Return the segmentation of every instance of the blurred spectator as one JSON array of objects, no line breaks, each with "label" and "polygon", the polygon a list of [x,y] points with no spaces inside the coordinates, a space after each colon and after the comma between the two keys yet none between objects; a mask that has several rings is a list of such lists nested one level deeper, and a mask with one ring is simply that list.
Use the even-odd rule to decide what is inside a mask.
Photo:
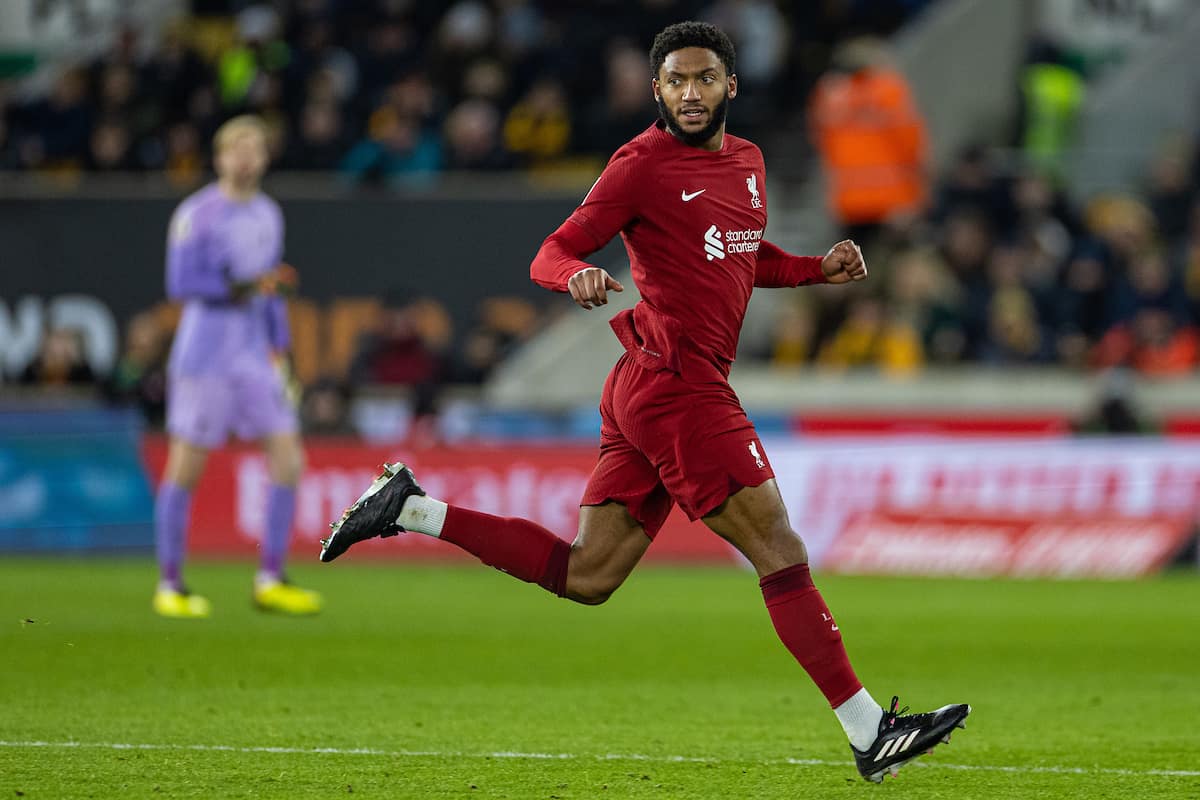
[{"label": "blurred spectator", "polygon": [[0,170],[8,169],[16,165],[12,144],[10,116],[11,112],[8,106],[4,82],[0,80]]},{"label": "blurred spectator", "polygon": [[892,65],[882,41],[860,37],[842,44],[835,53],[831,70],[819,80],[809,102],[809,118],[812,137],[821,160],[829,188],[828,201],[832,214],[847,236],[868,248],[886,221],[897,216],[913,216],[923,211],[929,196],[925,124],[913,100],[906,79]]},{"label": "blurred spectator", "polygon": [[970,207],[952,212],[940,229],[940,256],[957,282],[968,289],[985,280],[985,267],[993,242],[992,230],[989,217]]},{"label": "blurred spectator", "polygon": [[1200,197],[1198,197],[1191,210],[1189,227],[1187,236],[1180,244],[1175,259],[1179,266],[1178,271],[1181,276],[1190,308],[1190,316],[1193,321],[1200,322]]},{"label": "blurred spectator", "polygon": [[412,72],[397,78],[387,89],[384,100],[401,114],[420,120],[423,127],[437,121],[442,112],[439,96],[426,75],[420,72]]},{"label": "blurred spectator", "polygon": [[886,37],[892,35],[907,20],[919,13],[930,0],[871,0],[867,2],[848,0],[834,0],[830,2],[807,2],[787,4],[791,55],[788,80],[781,82],[785,92],[778,100],[789,103],[793,97],[792,92],[799,91],[799,96],[807,96],[812,85],[825,70],[830,62],[834,43],[841,42],[852,36],[871,35]]},{"label": "blurred spectator", "polygon": [[1125,195],[1096,197],[1088,206],[1084,215],[1088,234],[1082,237],[1066,264],[1060,286],[1056,319],[1058,359],[1069,364],[1083,365],[1088,359],[1087,353],[1113,325],[1121,321],[1121,315],[1132,313],[1119,287],[1129,285],[1126,276],[1132,274],[1132,264],[1146,253],[1158,249],[1153,218],[1146,206]]},{"label": "blurred spectator", "polygon": [[787,62],[789,47],[786,20],[773,0],[717,0],[700,16],[724,30],[732,39],[737,49],[737,73],[739,77],[738,106],[738,126],[740,130],[755,129],[771,118],[776,110],[772,107],[773,90]]},{"label": "blurred spectator", "polygon": [[701,16],[721,28],[733,39],[738,53],[737,74],[749,84],[745,88],[750,92],[766,90],[781,71],[788,55],[788,40],[785,20],[776,3],[765,0],[716,0]]},{"label": "blurred spectator", "polygon": [[1160,232],[1166,237],[1177,238],[1186,234],[1193,203],[1200,195],[1192,173],[1193,161],[1200,163],[1200,159],[1196,159],[1194,143],[1181,137],[1177,137],[1158,150],[1149,168],[1148,200]]},{"label": "blurred spectator", "polygon": [[21,110],[19,115],[23,123],[18,143],[18,157],[23,166],[34,168],[76,168],[80,166],[87,146],[92,120],[92,114],[87,102],[85,73],[76,67],[64,71],[56,80],[49,96],[31,103]]},{"label": "blurred spectator", "polygon": [[1032,170],[1027,170],[1017,175],[1009,186],[1009,203],[1004,212],[994,215],[999,218],[1003,229],[1008,236],[1039,242],[1042,247],[1048,250],[1050,256],[1060,259],[1068,252],[1071,239],[1078,231],[1079,222],[1069,206],[1066,196],[1045,174]]},{"label": "blurred spectator", "polygon": [[217,67],[217,77],[221,101],[227,109],[234,110],[249,106],[261,110],[264,96],[282,93],[277,86],[271,86],[272,74],[284,70],[290,58],[290,50],[286,42],[279,38],[280,26],[278,13],[265,3],[244,8],[236,17],[237,41],[220,56]]},{"label": "blurred spectator", "polygon": [[[143,79],[149,95],[156,97],[161,105],[159,124],[167,124],[187,119],[196,111],[193,105],[193,98],[196,92],[211,85],[213,78],[212,71],[186,39],[181,25],[177,23],[169,26],[165,30],[159,47],[150,58],[143,71]],[[211,111],[201,116],[211,116]]]},{"label": "blurred spectator", "polygon": [[500,139],[500,121],[498,109],[486,100],[472,99],[462,102],[449,113],[444,124],[445,162],[447,168],[461,170],[496,170],[510,168],[513,163],[511,156],[503,148]]},{"label": "blurred spectator", "polygon": [[548,35],[546,23],[538,6],[533,0],[497,0],[497,43],[499,51],[504,60],[520,69],[531,61],[543,47]]},{"label": "blurred spectator", "polygon": [[607,158],[626,142],[644,130],[659,117],[650,88],[650,75],[645,52],[626,42],[620,42],[610,47],[606,60],[606,81],[604,95],[593,100],[584,112],[584,121],[577,133],[576,144],[577,150]]},{"label": "blurred spectator", "polygon": [[1046,357],[1043,335],[1033,299],[1025,289],[1018,285],[1008,285],[998,289],[990,296],[987,306],[987,325],[986,338],[978,347],[979,359],[986,364],[1010,366],[1026,363],[1042,363]]},{"label": "blurred spectator", "polygon": [[178,122],[167,130],[164,169],[169,182],[180,187],[189,187],[198,183],[203,178],[205,158],[202,142],[202,136],[195,125],[188,122]]},{"label": "blurred spectator", "polygon": [[1027,163],[1046,173],[1057,175],[1061,174],[1063,156],[1074,140],[1075,127],[1085,94],[1085,81],[1079,69],[1071,63],[1057,44],[1047,39],[1037,39],[1031,44],[1029,58],[1020,75],[1019,133],[1018,142]]},{"label": "blurred spectator", "polygon": [[564,155],[570,142],[571,126],[569,111],[561,84],[552,79],[542,79],[533,85],[523,98],[513,107],[504,123],[504,139],[507,150],[522,158],[525,163],[533,165],[544,164]]},{"label": "blurred spectator", "polygon": [[1119,267],[1123,267],[1144,251],[1157,246],[1158,238],[1154,216],[1147,205],[1139,199],[1124,193],[1096,197],[1089,203],[1085,213],[1087,229],[1107,246]]},{"label": "blurred spectator", "polygon": [[441,147],[436,135],[422,128],[418,120],[411,116],[403,114],[391,106],[383,106],[373,112],[368,123],[368,136],[354,146],[341,162],[340,169],[354,183],[379,182],[383,181],[399,184],[411,184],[426,181],[437,173],[441,165]]},{"label": "blurred spectator", "polygon": [[89,169],[98,172],[126,171],[136,169],[140,166],[135,159],[132,151],[133,141],[128,127],[120,117],[113,117],[100,122],[91,130],[85,162]]},{"label": "blurred spectator", "polygon": [[1132,377],[1127,369],[1113,368],[1102,373],[1096,398],[1080,417],[1074,421],[1072,427],[1077,433],[1126,435],[1153,433],[1159,428],[1146,414],[1136,401]]},{"label": "blurred spectator", "polygon": [[899,253],[892,259],[886,281],[888,295],[894,317],[900,320],[918,335],[928,360],[942,364],[959,362],[965,355],[967,339],[964,329],[961,290],[936,252],[930,247],[913,247]]},{"label": "blurred spectator", "polygon": [[966,326],[969,353],[982,362],[999,365],[1042,362],[1048,358],[1047,342],[1049,337],[1043,326],[1036,299],[1025,282],[1025,266],[1030,261],[1028,251],[1018,243],[1009,241],[996,246],[988,253],[985,276],[972,281],[967,287],[968,303],[967,318],[973,323]]},{"label": "blurred spectator", "polygon": [[410,23],[402,17],[390,17],[371,27],[367,33],[365,50],[360,55],[360,87],[362,96],[370,97],[381,91],[398,75],[410,72],[420,65],[419,36]]},{"label": "blurred spectator", "polygon": [[[329,19],[318,17],[304,22],[296,39],[296,45],[289,54],[284,72],[284,103],[291,116],[296,117],[308,102],[324,102],[339,105],[348,102],[356,93],[359,80],[359,64],[350,52],[336,44],[333,24]],[[310,84],[319,76],[326,91],[322,93]]]},{"label": "blurred spectator", "polygon": [[355,431],[350,423],[349,410],[351,397],[348,388],[330,379],[324,378],[317,381],[304,393],[300,413],[303,429],[306,434],[329,435],[350,435]]},{"label": "blurred spectator", "polygon": [[528,301],[514,297],[494,297],[486,300],[480,305],[476,324],[464,339],[457,380],[469,383],[482,383],[488,378],[494,368],[516,350],[538,330],[541,322],[536,307]]},{"label": "blurred spectator", "polygon": [[351,381],[356,384],[378,384],[407,386],[413,391],[415,402],[414,414],[417,418],[434,413],[437,392],[447,376],[448,366],[447,354],[453,335],[452,324],[448,313],[440,303],[428,297],[410,297],[404,292],[395,292],[396,300],[383,307],[372,331],[360,340],[351,370]]},{"label": "blurred spectator", "polygon": [[463,99],[480,99],[499,107],[508,105],[510,86],[509,74],[506,69],[499,61],[489,58],[479,58],[470,64],[463,75],[461,85],[456,95]]},{"label": "blurred spectator", "polygon": [[140,32],[136,27],[129,24],[122,24],[116,34],[111,48],[99,56],[92,65],[93,76],[97,77],[109,67],[123,67],[131,69],[136,69],[142,61]]},{"label": "blurred spectator", "polygon": [[966,210],[982,214],[992,219],[1005,219],[1009,217],[1008,202],[988,150],[981,145],[973,144],[963,149],[951,165],[938,190],[938,198],[933,213],[934,220],[942,223],[952,212]]},{"label": "blurred spectator", "polygon": [[800,367],[810,362],[816,350],[817,321],[812,302],[797,297],[780,305],[774,322],[771,351],[768,356],[771,366],[784,369]]},{"label": "blurred spectator", "polygon": [[1155,248],[1136,255],[1124,273],[1115,277],[1112,295],[1109,305],[1112,318],[1117,321],[1127,321],[1144,308],[1156,308],[1164,310],[1177,322],[1185,324],[1190,321],[1191,313],[1185,288],[1179,275],[1173,274],[1165,253]]},{"label": "blurred spectator", "polygon": [[1153,377],[1179,377],[1194,371],[1200,364],[1200,332],[1192,325],[1181,325],[1166,309],[1146,307],[1139,310],[1130,321],[1114,326],[1099,342],[1092,354],[1092,365],[1100,368],[1120,366],[1132,368],[1142,374]]},{"label": "blurred spectator", "polygon": [[285,168],[304,170],[332,170],[337,168],[346,150],[347,145],[342,115],[334,102],[308,102],[301,111],[297,129],[291,135],[287,149],[281,164]]},{"label": "blurred spectator", "polygon": [[1061,281],[1056,316],[1056,349],[1059,360],[1067,365],[1083,366],[1090,346],[1107,330],[1111,322],[1107,306],[1107,292],[1109,285],[1109,269],[1107,252],[1098,242],[1084,242],[1066,263]]},{"label": "blurred spectator", "polygon": [[170,337],[153,311],[146,311],[133,316],[127,325],[124,350],[102,388],[109,401],[121,404],[136,405],[150,424],[161,426],[165,418],[166,370],[166,359]]},{"label": "blurred spectator", "polygon": [[447,9],[437,26],[433,47],[428,58],[432,75],[436,76],[441,90],[455,101],[462,99],[460,92],[464,84],[464,76],[473,63],[492,52],[494,44],[494,19],[491,9],[479,0],[459,0]]},{"label": "blurred spectator", "polygon": [[189,96],[186,115],[180,121],[193,126],[198,132],[201,140],[208,141],[225,118],[222,113],[215,85],[206,85],[198,88]]},{"label": "blurred spectator", "polygon": [[87,386],[95,383],[95,376],[85,357],[83,338],[79,330],[66,328],[49,329],[44,335],[36,359],[27,365],[19,377],[20,383],[45,387]]},{"label": "blurred spectator", "polygon": [[924,355],[917,332],[903,320],[892,316],[880,298],[861,294],[852,300],[845,320],[832,337],[820,350],[817,361],[820,366],[842,369],[867,366],[880,368],[884,373],[896,376],[912,374],[924,364]]}]

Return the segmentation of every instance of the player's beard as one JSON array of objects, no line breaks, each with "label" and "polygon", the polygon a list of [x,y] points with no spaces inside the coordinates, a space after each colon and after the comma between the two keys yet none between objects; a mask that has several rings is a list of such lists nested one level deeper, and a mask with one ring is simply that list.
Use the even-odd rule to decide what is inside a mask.
[{"label": "player's beard", "polygon": [[687,132],[679,125],[677,117],[670,112],[661,96],[657,97],[657,104],[660,116],[669,131],[687,145],[695,147],[701,146],[709,141],[721,128],[726,120],[730,98],[727,90],[721,101],[712,109],[710,122],[702,130],[695,132]]}]

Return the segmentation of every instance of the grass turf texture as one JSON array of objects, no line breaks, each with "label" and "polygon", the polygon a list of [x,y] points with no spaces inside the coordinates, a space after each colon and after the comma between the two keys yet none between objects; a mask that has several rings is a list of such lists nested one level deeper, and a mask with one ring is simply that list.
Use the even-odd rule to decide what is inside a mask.
[{"label": "grass turf texture", "polygon": [[[439,568],[353,564],[295,566],[293,578],[326,593],[327,611],[313,620],[265,616],[250,609],[251,564],[192,564],[188,579],[215,603],[212,620],[165,621],[149,611],[154,572],[149,561],[5,559],[0,565],[0,798],[149,797],[312,797],[709,798],[902,796],[906,798],[1200,798],[1200,579],[1192,572],[1138,583],[926,581],[818,576],[860,675],[881,703],[894,692],[918,711],[961,700],[975,706],[966,731],[877,788],[859,780],[839,727],[818,693],[775,638],[752,575],[733,570],[640,569],[606,607],[581,608],[481,567]],[[369,749],[370,753],[312,752],[312,748]],[[561,758],[513,757],[513,753],[567,755]],[[115,749],[110,744],[155,745],[151,748]]]}]

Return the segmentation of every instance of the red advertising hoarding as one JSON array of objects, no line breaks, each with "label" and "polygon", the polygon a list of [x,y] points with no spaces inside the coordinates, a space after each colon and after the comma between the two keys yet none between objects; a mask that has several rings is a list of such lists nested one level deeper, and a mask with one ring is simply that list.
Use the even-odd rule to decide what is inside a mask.
[{"label": "red advertising hoarding", "polygon": [[[1200,442],[1190,439],[1038,437],[853,437],[781,438],[765,441],[793,527],[804,537],[814,566],[834,571],[940,574],[1095,576],[1127,576],[1155,570],[1184,546],[1200,514]],[[319,537],[377,474],[380,462],[400,460],[410,464],[431,496],[493,514],[530,518],[569,541],[578,527],[578,502],[597,455],[594,446],[521,444],[412,448],[374,445],[348,440],[313,439],[305,443],[308,463],[299,491],[293,550],[297,558],[316,558]],[[193,552],[212,554],[253,554],[261,534],[269,481],[263,456],[251,447],[237,447],[213,453],[195,498],[190,541]],[[732,564],[744,562],[724,541],[675,510],[647,555],[648,560]],[[454,547],[422,535],[367,542],[355,550],[359,556],[431,559],[464,558]],[[158,477],[165,458],[165,441],[150,437],[145,448],[151,476]]]},{"label": "red advertising hoarding", "polygon": [[[1036,574],[1108,576],[1144,572],[1157,567],[1183,547],[1200,517],[1200,443],[1190,440],[1122,437],[1052,438],[841,437],[773,442],[767,446],[793,526],[804,535],[815,564],[827,570],[900,574]],[[1110,555],[1095,552],[1077,564],[1071,555],[1088,552],[1096,542],[1105,542]],[[1124,548],[1140,549],[1153,539],[1154,551],[1134,560]]]},{"label": "red advertising hoarding", "polygon": [[1083,577],[1128,578],[1153,572],[1164,566],[1186,541],[1190,531],[1188,519],[1179,518],[973,516],[959,514],[872,512],[852,517],[824,556],[826,569],[856,574],[880,574],[951,575],[961,577]]},{"label": "red advertising hoarding", "polygon": [[[573,540],[578,526],[578,503],[596,458],[596,448],[588,446],[495,445],[463,447],[403,448],[372,445],[349,440],[312,439],[305,444],[307,464],[297,495],[297,509],[291,550],[294,557],[317,559],[319,538],[327,534],[329,522],[338,518],[378,474],[380,463],[400,460],[411,466],[427,493],[447,502],[502,516],[517,516],[533,520],[567,540]],[[213,451],[193,501],[189,546],[190,552],[214,555],[253,554],[262,535],[269,480],[264,457],[253,447],[237,446]],[[699,523],[693,525],[676,508],[647,554],[646,559],[680,562],[736,563],[741,559],[731,547]],[[457,548],[427,536],[411,535],[369,541],[355,547],[354,557],[385,557],[448,560],[467,557]],[[144,452],[150,474],[156,483],[165,462],[166,442],[161,436],[147,437]]]}]

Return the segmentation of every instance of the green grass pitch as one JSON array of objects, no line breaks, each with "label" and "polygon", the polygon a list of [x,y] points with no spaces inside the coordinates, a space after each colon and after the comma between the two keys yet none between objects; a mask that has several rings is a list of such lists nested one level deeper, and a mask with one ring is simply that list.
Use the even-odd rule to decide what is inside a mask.
[{"label": "green grass pitch", "polygon": [[859,780],[835,717],[774,636],[752,575],[735,570],[641,568],[606,606],[578,607],[482,567],[423,567],[354,563],[295,565],[293,579],[325,592],[327,611],[313,620],[264,616],[249,608],[250,564],[195,563],[189,581],[215,603],[214,619],[182,622],[159,619],[149,611],[154,569],[149,560],[45,560],[7,557],[0,566],[0,798],[330,798],[883,798],[1200,798],[1200,577],[1191,571],[1130,583],[913,580],[817,576],[861,677],[882,703],[896,693],[917,711],[964,700],[975,706],[965,731],[879,788]]}]

